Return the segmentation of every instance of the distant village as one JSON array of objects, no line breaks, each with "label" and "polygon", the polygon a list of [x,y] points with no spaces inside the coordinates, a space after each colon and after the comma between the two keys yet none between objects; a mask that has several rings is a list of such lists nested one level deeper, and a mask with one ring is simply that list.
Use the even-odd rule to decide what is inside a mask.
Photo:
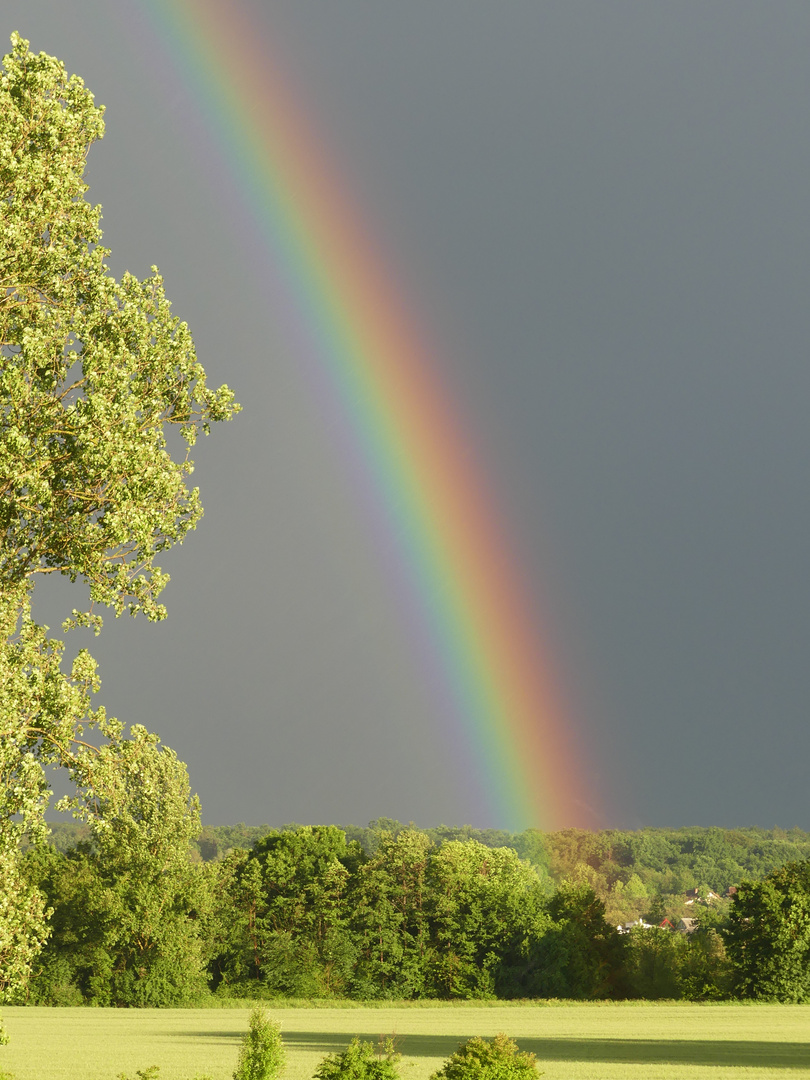
[{"label": "distant village", "polygon": [[[654,923],[647,922],[642,917],[630,922],[617,924],[617,929],[620,934],[627,934],[633,929],[662,929],[688,935],[699,929],[701,921],[696,917],[681,917],[675,925],[666,915],[660,922]],[[702,896],[698,887],[686,891],[684,897],[684,904],[689,907],[694,905],[710,907],[721,899],[731,900],[737,892],[737,887],[732,885],[725,892],[722,897],[717,893],[710,889]]]}]

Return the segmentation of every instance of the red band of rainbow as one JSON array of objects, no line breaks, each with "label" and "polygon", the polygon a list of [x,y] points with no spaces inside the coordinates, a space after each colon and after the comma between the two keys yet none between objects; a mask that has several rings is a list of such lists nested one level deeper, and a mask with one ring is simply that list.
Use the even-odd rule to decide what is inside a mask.
[{"label": "red band of rainbow", "polygon": [[335,162],[325,159],[308,117],[304,117],[273,60],[271,44],[239,0],[142,0],[142,5],[189,86],[295,304],[296,317],[345,416],[400,563],[399,569],[418,611],[423,654],[429,654],[455,716],[442,721],[464,734],[478,771],[492,824],[517,830],[531,826],[550,828],[574,825],[589,816],[566,710],[554,681],[538,629],[532,623],[493,501],[473,460],[472,444],[432,369],[428,352],[390,282],[392,275],[376,254],[350,198],[337,187]]}]

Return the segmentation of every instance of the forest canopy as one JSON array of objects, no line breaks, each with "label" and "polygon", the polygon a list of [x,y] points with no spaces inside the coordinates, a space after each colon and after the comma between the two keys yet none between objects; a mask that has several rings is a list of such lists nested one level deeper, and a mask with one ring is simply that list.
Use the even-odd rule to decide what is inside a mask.
[{"label": "forest canopy", "polygon": [[[52,935],[41,954],[39,972],[26,989],[28,999],[48,1004],[183,1004],[215,997],[394,998],[665,998],[707,1000],[735,996],[806,1001],[810,938],[791,929],[810,901],[806,869],[810,862],[810,835],[801,831],[699,829],[511,834],[468,827],[422,830],[383,818],[368,826],[204,827],[182,847],[167,837],[154,865],[144,862],[135,880],[129,855],[112,857],[93,825],[54,825],[53,844],[27,850],[27,878],[53,908]],[[788,942],[795,977],[776,978]],[[751,962],[757,949],[773,958],[770,966]]]}]

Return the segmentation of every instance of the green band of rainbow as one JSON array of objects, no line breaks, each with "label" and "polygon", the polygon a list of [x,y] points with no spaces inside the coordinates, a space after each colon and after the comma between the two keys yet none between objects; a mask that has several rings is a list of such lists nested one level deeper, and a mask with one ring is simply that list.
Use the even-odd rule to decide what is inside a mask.
[{"label": "green band of rainbow", "polygon": [[142,0],[143,6],[189,86],[276,265],[288,283],[309,338],[350,426],[421,615],[422,633],[439,669],[479,770],[492,823],[513,829],[573,825],[583,817],[583,800],[566,712],[548,669],[547,654],[527,611],[495,510],[472,459],[471,445],[431,368],[421,337],[389,282],[392,276],[375,254],[349,198],[337,188],[335,162],[326,159],[272,59],[270,44],[239,0]]}]

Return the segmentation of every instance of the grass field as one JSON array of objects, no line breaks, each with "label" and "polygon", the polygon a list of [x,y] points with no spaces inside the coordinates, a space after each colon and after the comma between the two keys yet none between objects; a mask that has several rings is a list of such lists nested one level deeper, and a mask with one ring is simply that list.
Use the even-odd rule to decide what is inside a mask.
[{"label": "grass field", "polygon": [[[354,1033],[376,1041],[381,1034],[395,1036],[403,1053],[402,1080],[425,1080],[464,1038],[504,1031],[536,1054],[546,1080],[724,1080],[728,1078],[810,1078],[810,1006],[657,1004],[497,1004],[332,1008],[281,1007],[270,1010],[280,1022],[289,1053],[285,1080],[309,1080],[323,1055],[343,1048]],[[241,1036],[246,1029],[249,1009],[137,1010],[5,1008],[1,1011],[13,1041],[0,1049],[0,1067],[18,1080],[113,1080],[122,1071],[133,1077],[136,1070],[159,1064],[161,1080],[188,1080],[205,1074],[216,1080],[231,1080]]]}]

